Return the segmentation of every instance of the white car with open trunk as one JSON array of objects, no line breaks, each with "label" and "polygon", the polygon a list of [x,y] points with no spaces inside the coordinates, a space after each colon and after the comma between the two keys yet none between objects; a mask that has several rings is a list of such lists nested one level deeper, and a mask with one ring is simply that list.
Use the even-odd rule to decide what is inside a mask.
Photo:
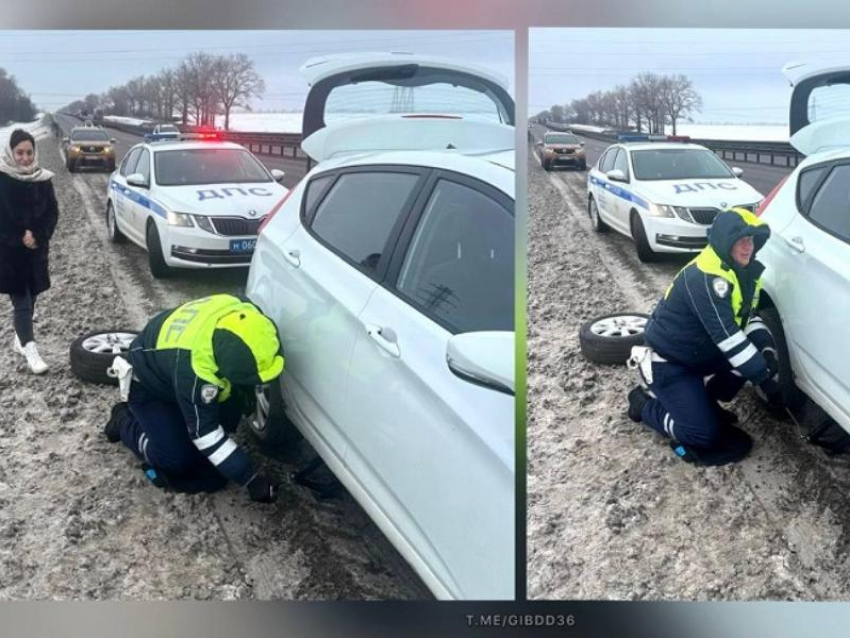
[{"label": "white car with open trunk", "polygon": [[360,54],[311,60],[301,69],[311,86],[305,109],[303,149],[318,163],[290,193],[283,206],[262,226],[249,275],[246,294],[278,324],[287,363],[283,376],[259,399],[260,409],[252,429],[268,443],[286,442],[297,428],[439,599],[512,599],[514,595],[515,476],[514,471],[514,242],[515,134],[513,101],[500,77],[464,64],[403,54]]}]

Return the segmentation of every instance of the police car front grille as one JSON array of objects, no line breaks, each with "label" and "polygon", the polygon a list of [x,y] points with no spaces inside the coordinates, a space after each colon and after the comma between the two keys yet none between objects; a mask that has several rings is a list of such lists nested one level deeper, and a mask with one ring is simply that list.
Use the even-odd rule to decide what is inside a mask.
[{"label": "police car front grille", "polygon": [[689,211],[694,221],[699,224],[706,225],[712,224],[715,218],[720,211],[718,208],[688,208]]},{"label": "police car front grille", "polygon": [[259,226],[263,219],[246,219],[238,217],[215,217],[210,219],[217,234],[225,236],[244,236],[257,235]]}]

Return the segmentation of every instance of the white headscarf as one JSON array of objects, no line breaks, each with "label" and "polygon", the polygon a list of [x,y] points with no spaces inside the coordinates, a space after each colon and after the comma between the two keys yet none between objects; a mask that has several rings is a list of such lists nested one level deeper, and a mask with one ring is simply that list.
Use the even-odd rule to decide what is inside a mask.
[{"label": "white headscarf", "polygon": [[48,181],[54,176],[53,172],[38,166],[38,152],[34,144],[34,156],[32,164],[28,167],[24,167],[17,164],[14,157],[9,138],[2,140],[3,153],[0,157],[0,172],[4,173],[19,181],[33,182]]}]

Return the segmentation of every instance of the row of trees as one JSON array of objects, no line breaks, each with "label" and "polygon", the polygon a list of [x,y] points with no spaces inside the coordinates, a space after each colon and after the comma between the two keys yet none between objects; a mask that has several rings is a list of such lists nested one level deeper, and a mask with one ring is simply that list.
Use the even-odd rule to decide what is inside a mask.
[{"label": "row of trees", "polygon": [[646,72],[638,75],[627,85],[620,85],[611,90],[595,92],[583,98],[573,100],[566,105],[554,105],[536,116],[537,120],[593,125],[623,129],[633,129],[642,132],[663,134],[665,125],[669,123],[675,136],[678,121],[688,118],[702,109],[702,98],[694,88],[690,79],[681,74],[667,76]]},{"label": "row of trees", "polygon": [[36,110],[29,97],[20,90],[14,77],[7,74],[5,70],[0,67],[0,127],[10,122],[27,122],[33,120],[36,114]]},{"label": "row of trees", "polygon": [[168,121],[178,116],[185,123],[200,125],[213,125],[217,115],[224,114],[225,130],[229,128],[230,115],[233,109],[238,107],[250,110],[250,98],[263,96],[266,84],[254,67],[254,62],[244,54],[221,56],[200,52],[188,56],[175,68],[162,70],[156,75],[135,77],[124,85],[112,87],[102,95],[91,94],[66,106],[62,110],[74,113],[84,110],[90,113],[99,108],[105,115],[151,118]]}]

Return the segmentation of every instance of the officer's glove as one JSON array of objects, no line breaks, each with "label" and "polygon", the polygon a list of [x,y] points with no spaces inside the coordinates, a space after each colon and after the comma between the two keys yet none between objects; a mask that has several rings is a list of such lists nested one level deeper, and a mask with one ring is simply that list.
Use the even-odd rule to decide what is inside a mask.
[{"label": "officer's glove", "polygon": [[762,353],[767,363],[770,378],[773,378],[779,370],[779,366],[775,354],[771,351],[763,351]]},{"label": "officer's glove", "polygon": [[767,401],[770,406],[777,407],[784,407],[784,398],[783,393],[778,383],[770,377],[760,384],[760,388],[764,392]]},{"label": "officer's glove", "polygon": [[261,474],[257,474],[246,486],[248,490],[251,499],[256,502],[269,503],[276,501],[278,494],[278,490],[279,486],[277,482]]}]

